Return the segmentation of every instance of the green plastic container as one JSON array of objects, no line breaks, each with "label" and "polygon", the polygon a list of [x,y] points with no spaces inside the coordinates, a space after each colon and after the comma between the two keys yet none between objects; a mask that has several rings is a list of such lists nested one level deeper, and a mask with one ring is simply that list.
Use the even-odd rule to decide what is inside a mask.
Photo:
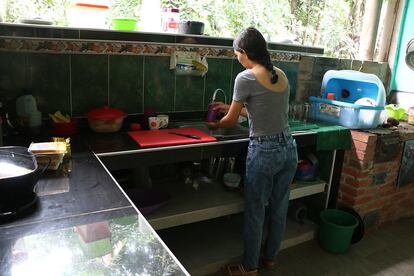
[{"label": "green plastic container", "polygon": [[320,215],[321,221],[319,235],[319,242],[321,247],[325,250],[332,253],[343,253],[347,251],[350,245],[353,234],[355,229],[358,225],[358,220],[352,215],[344,211],[336,209],[326,209],[321,211]]},{"label": "green plastic container", "polygon": [[115,18],[113,19],[112,20],[112,29],[116,30],[133,31],[137,28],[136,27],[137,20],[132,18]]},{"label": "green plastic container", "polygon": [[404,108],[400,107],[397,107],[397,106],[393,104],[388,104],[390,105],[386,105],[385,108],[387,111],[387,116],[393,118],[397,120],[405,120],[405,122],[408,118],[407,112]]}]

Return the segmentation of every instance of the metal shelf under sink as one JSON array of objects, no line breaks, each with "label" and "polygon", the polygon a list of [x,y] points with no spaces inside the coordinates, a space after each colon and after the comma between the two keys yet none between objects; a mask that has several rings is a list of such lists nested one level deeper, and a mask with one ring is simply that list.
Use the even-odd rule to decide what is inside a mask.
[{"label": "metal shelf under sink", "polygon": [[[154,183],[154,186],[161,190],[171,193],[171,200],[162,208],[156,212],[146,217],[146,218],[154,229],[158,230],[210,219],[243,212],[244,208],[243,194],[236,192],[230,192],[226,190],[220,181],[213,180],[210,184],[206,185],[201,189],[196,191],[189,189],[180,183],[175,183],[168,181],[158,183]],[[324,192],[327,184],[321,180],[309,182],[295,182],[292,184],[289,198],[292,200],[299,198]]]}]

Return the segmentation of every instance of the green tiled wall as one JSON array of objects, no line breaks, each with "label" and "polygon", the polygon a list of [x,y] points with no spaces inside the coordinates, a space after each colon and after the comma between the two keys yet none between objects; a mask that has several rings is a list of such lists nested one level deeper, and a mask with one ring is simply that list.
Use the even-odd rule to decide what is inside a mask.
[{"label": "green tiled wall", "polygon": [[144,57],[144,108],[154,110],[158,112],[165,112],[174,111],[175,91],[175,83],[174,72],[168,69],[169,67],[169,57]]},{"label": "green tiled wall", "polygon": [[[207,61],[209,66],[209,71],[206,75],[205,82],[205,93],[204,106],[206,106],[211,102],[214,91],[218,88],[221,88],[225,92],[228,102],[230,98],[232,90],[232,81],[233,59],[211,59]],[[224,102],[224,100],[221,95],[217,95],[217,100],[220,100]]]},{"label": "green tiled wall", "polygon": [[290,93],[290,98],[292,101],[295,97],[295,93],[297,86],[297,82],[298,74],[299,64],[295,62],[277,62],[275,65],[284,71],[289,81],[291,94]]},{"label": "green tiled wall", "polygon": [[72,115],[77,116],[84,115],[89,110],[99,106],[108,105],[109,94],[108,83],[108,56],[102,55],[71,55],[71,83],[72,105]]},{"label": "green tiled wall", "polygon": [[[165,113],[169,112],[204,111],[211,100],[214,90],[219,88],[224,89],[228,102],[231,101],[235,76],[244,69],[236,59],[214,58],[208,59],[209,71],[204,77],[188,76],[176,76],[173,70],[168,69],[170,60],[168,56],[135,56],[83,54],[61,54],[0,52],[0,100],[5,103],[6,108],[13,110],[15,101],[19,95],[28,94],[33,94],[36,98],[38,106],[44,117],[57,110],[76,116],[84,116],[88,110],[106,105],[120,109],[130,114],[142,114],[147,109],[152,111]],[[298,67],[297,62],[276,62],[275,64],[285,71],[291,84],[291,91],[295,92]],[[219,93],[217,100],[225,101]]]}]

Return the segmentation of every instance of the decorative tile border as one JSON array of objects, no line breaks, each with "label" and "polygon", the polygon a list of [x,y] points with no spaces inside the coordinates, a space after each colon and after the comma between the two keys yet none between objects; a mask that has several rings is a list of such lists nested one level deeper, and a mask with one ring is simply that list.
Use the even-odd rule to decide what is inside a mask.
[{"label": "decorative tile border", "polygon": [[[174,51],[193,51],[197,52],[202,56],[217,58],[234,58],[234,53],[232,47],[220,46],[205,46],[201,45],[197,47],[193,45],[179,44],[136,42],[112,41],[90,40],[58,39],[28,38],[24,37],[0,37],[0,51],[35,52],[59,54],[96,54],[119,55],[140,55],[163,56],[168,56]],[[300,57],[300,53],[294,53],[270,50],[272,60],[279,61],[287,61],[298,62]]]}]

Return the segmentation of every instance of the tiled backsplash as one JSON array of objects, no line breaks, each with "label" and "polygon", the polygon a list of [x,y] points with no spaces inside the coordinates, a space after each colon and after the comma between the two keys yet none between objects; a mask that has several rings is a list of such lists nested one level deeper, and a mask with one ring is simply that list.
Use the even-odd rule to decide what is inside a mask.
[{"label": "tiled backsplash", "polygon": [[[229,102],[232,97],[235,76],[244,69],[234,57],[231,47],[225,46],[191,45],[171,43],[98,40],[82,40],[9,36],[0,38],[0,99],[7,110],[13,112],[16,98],[24,94],[34,94],[43,117],[47,119],[47,114],[58,110],[76,117],[83,117],[88,110],[106,105],[123,110],[129,114],[143,114],[146,108],[159,113],[198,111],[205,111],[215,89],[222,88],[225,92]],[[318,95],[324,73],[331,69],[350,69],[377,74],[385,84],[387,80],[387,63],[366,62],[307,55],[294,52],[271,50],[271,56],[275,65],[284,70],[290,82],[291,100],[305,101],[311,95]],[[209,70],[205,77],[176,75],[174,71],[169,69],[170,61],[170,53],[175,50],[196,51],[208,59]]]},{"label": "tiled backsplash", "polygon": [[[23,94],[33,94],[38,102],[38,106],[44,116],[57,110],[76,116],[83,116],[88,110],[105,105],[121,109],[130,114],[143,113],[146,106],[158,112],[205,111],[216,88],[221,88],[225,91],[227,99],[231,99],[235,76],[243,69],[236,59],[222,58],[208,58],[209,70],[205,77],[191,76],[176,76],[173,70],[169,69],[170,58],[167,56],[129,55],[64,54],[34,53],[1,51],[0,56],[0,98],[11,110],[17,97]],[[284,69],[290,80],[292,92],[296,91],[296,85],[298,62],[275,62],[276,65]]]}]

